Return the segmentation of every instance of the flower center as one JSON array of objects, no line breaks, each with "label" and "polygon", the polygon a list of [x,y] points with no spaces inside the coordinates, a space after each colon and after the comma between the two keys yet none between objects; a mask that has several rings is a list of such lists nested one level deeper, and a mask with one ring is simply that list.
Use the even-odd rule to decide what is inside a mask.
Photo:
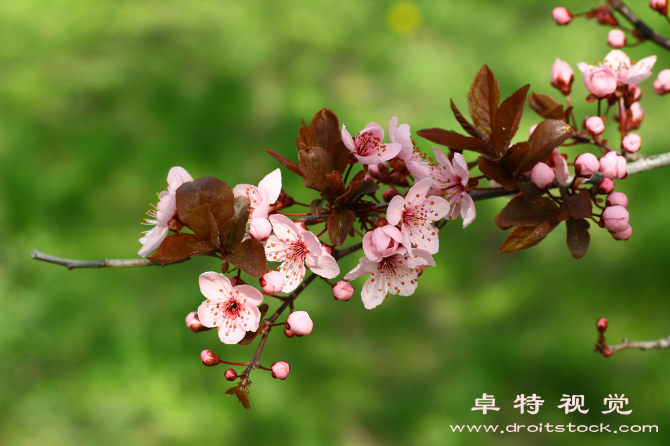
[{"label": "flower center", "polygon": [[363,156],[367,156],[380,153],[380,148],[385,152],[385,145],[380,146],[381,140],[379,137],[375,137],[372,133],[368,132],[360,133],[356,136],[356,150],[358,155]]},{"label": "flower center", "polygon": [[288,248],[287,253],[287,258],[293,261],[304,261],[305,258],[309,251],[304,243],[300,239],[292,244],[290,248]]}]

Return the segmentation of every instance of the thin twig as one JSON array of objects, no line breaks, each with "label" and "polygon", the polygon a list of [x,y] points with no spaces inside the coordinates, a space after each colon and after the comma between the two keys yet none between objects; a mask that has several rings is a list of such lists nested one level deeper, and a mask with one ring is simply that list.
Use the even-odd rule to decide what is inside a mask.
[{"label": "thin twig", "polygon": [[76,260],[62,258],[45,254],[36,249],[31,253],[31,257],[36,260],[39,260],[64,266],[69,270],[77,268],[116,268],[127,267],[150,266],[157,266],[161,265],[144,258],[134,259],[108,259],[92,261]]},{"label": "thin twig", "polygon": [[665,349],[670,348],[670,336],[659,340],[649,341],[629,341],[628,339],[624,339],[622,343],[611,346],[608,346],[612,353],[613,354],[623,350],[630,349],[648,350],[651,349]]},{"label": "thin twig", "polygon": [[664,48],[670,50],[670,38],[667,37],[655,31],[639,19],[628,6],[619,0],[609,0],[611,5],[629,21],[639,32],[643,38],[650,40]]}]

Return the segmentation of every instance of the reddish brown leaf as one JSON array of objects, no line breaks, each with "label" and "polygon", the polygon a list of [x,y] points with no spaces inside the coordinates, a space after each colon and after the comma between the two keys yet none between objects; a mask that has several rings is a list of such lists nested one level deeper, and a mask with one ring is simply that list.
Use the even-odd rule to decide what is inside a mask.
[{"label": "reddish brown leaf", "polygon": [[296,141],[296,146],[299,152],[306,150],[311,147],[319,147],[319,143],[315,132],[313,128],[307,126],[303,119],[302,125],[299,131],[299,135]]},{"label": "reddish brown leaf", "polygon": [[554,218],[558,211],[558,207],[549,197],[539,197],[536,202],[531,201],[523,194],[512,199],[495,218],[496,224],[502,229],[506,229],[513,226],[531,226],[536,227],[545,221]]},{"label": "reddish brown leaf", "polygon": [[519,166],[523,161],[527,155],[530,149],[530,145],[526,142],[520,142],[515,144],[511,147],[509,149],[502,159],[503,164],[507,169],[509,171],[513,173],[516,178],[521,174],[526,172],[519,172],[518,169]]},{"label": "reddish brown leaf", "polygon": [[479,157],[479,170],[490,179],[495,181],[508,190],[514,190],[516,187],[515,181],[511,174],[502,166],[494,161],[489,160],[483,157]]},{"label": "reddish brown leaf", "polygon": [[[259,334],[264,332],[267,328],[266,327],[267,323],[264,321],[262,319],[265,315],[261,315],[261,320],[259,327],[256,331],[247,331],[243,339],[237,343],[240,345],[248,345],[252,343]],[[262,304],[267,305],[268,304]],[[260,311],[260,305],[259,308]],[[267,308],[266,311],[267,313]]]},{"label": "reddish brown leaf", "polygon": [[316,190],[320,192],[325,191],[328,187],[328,183],[326,175],[332,172],[332,163],[330,157],[325,149],[318,147],[310,147],[299,152],[300,162],[300,168],[303,174],[303,180],[306,187]]},{"label": "reddish brown leaf", "polygon": [[329,186],[333,192],[335,197],[339,197],[346,192],[346,188],[345,188],[341,173],[337,172],[333,172],[326,175],[327,181]]},{"label": "reddish brown leaf", "polygon": [[270,149],[265,149],[265,151],[276,159],[281,165],[285,167],[292,172],[300,176],[303,175],[298,163],[295,162]]},{"label": "reddish brown leaf", "polygon": [[334,143],[329,147],[327,151],[331,158],[332,162],[332,166],[333,170],[338,172],[343,173],[346,168],[348,164],[348,158],[352,152],[348,150],[341,140]]},{"label": "reddish brown leaf", "polygon": [[574,219],[592,218],[592,202],[588,191],[583,191],[578,194],[570,196],[561,206],[562,213],[566,213],[566,218],[570,217]]},{"label": "reddish brown leaf", "polygon": [[456,106],[452,99],[450,100],[451,104],[451,108],[454,115],[457,120],[461,126],[467,133],[483,142],[487,143],[488,140],[481,134],[477,128],[466,120],[460,111]]},{"label": "reddish brown leaf", "polygon": [[496,152],[502,155],[507,152],[511,141],[518,129],[519,123],[522,115],[526,97],[530,85],[528,84],[518,90],[509,97],[504,100],[498,109],[496,115],[494,128],[491,137],[491,143]]},{"label": "reddish brown leaf", "polygon": [[220,242],[218,229],[216,223],[207,203],[205,203],[194,210],[190,217],[190,227],[193,231],[197,239],[201,241],[208,241],[214,249],[220,247]]},{"label": "reddish brown leaf", "polygon": [[588,221],[584,219],[577,219],[571,218],[566,221],[567,231],[567,244],[572,256],[576,259],[582,258],[586,253],[588,249],[590,241],[590,235],[588,230],[590,226]]},{"label": "reddish brown leaf", "polygon": [[312,119],[310,127],[314,130],[317,140],[318,146],[328,150],[334,143],[342,140],[337,116],[329,109],[324,108],[316,113]]},{"label": "reddish brown leaf", "polygon": [[260,241],[252,239],[247,239],[239,244],[232,254],[224,257],[223,260],[228,262],[236,266],[246,273],[256,278],[260,278],[266,271],[267,264],[264,247]]},{"label": "reddish brown leaf", "polygon": [[174,263],[185,260],[193,256],[208,252],[213,249],[209,242],[198,240],[194,234],[186,233],[179,233],[181,234],[170,235],[163,241],[159,247],[148,259],[154,263],[165,264]]},{"label": "reddish brown leaf", "polygon": [[176,192],[176,197],[177,211],[179,219],[185,226],[191,228],[190,217],[194,210],[206,203],[209,205],[209,210],[213,216],[217,226],[220,237],[225,240],[232,230],[235,220],[234,198],[231,190],[226,183],[218,179],[211,177],[202,177],[192,182],[188,182],[181,185]]},{"label": "reddish brown leaf", "polygon": [[572,134],[572,128],[564,122],[556,120],[545,120],[537,126],[528,141],[530,148],[525,158],[518,168],[520,174],[529,171],[539,162],[545,162],[550,158],[552,151],[568,139]]},{"label": "reddish brown leaf", "polygon": [[325,202],[325,200],[321,199],[314,199],[310,204],[310,212],[312,216],[316,218],[320,216],[322,212],[322,208]]},{"label": "reddish brown leaf", "polygon": [[492,158],[496,157],[494,152],[483,142],[477,138],[465,136],[455,132],[438,128],[433,128],[420,130],[416,134],[437,144],[443,145],[453,149],[462,150],[468,150],[476,152],[488,157]]},{"label": "reddish brown leaf", "polygon": [[[357,193],[363,184],[365,176],[365,171],[361,170],[351,179],[347,188],[345,192],[341,195],[337,197],[336,202],[338,204],[342,204],[351,197],[355,195],[361,195],[361,193]],[[380,188],[377,185],[376,189],[372,190],[370,193]]]},{"label": "reddish brown leaf", "polygon": [[353,211],[341,208],[335,208],[328,218],[328,232],[331,243],[335,246],[339,246],[343,244],[347,237],[355,221],[355,215]]},{"label": "reddish brown leaf", "polygon": [[566,114],[563,109],[563,105],[558,102],[548,94],[533,92],[528,98],[528,104],[531,109],[544,119],[555,119],[563,121],[567,121]]},{"label": "reddish brown leaf", "polygon": [[500,99],[500,95],[498,83],[488,66],[484,65],[479,71],[475,77],[474,81],[468,94],[469,112],[475,126],[485,138],[489,138],[493,130],[495,123],[495,118]]},{"label": "reddish brown leaf", "polygon": [[246,410],[250,410],[251,406],[250,405],[248,394],[241,386],[237,386],[226,390],[225,394],[229,396],[236,396]]},{"label": "reddish brown leaf", "polygon": [[228,250],[234,250],[241,242],[245,236],[247,223],[249,218],[250,210],[250,204],[248,198],[240,196],[236,197],[234,202],[235,216],[235,223],[228,239],[223,241],[225,246]]},{"label": "reddish brown leaf", "polygon": [[529,248],[538,244],[556,227],[557,222],[551,220],[547,220],[536,226],[523,226],[515,228],[508,236],[501,246],[498,251],[500,253],[510,253]]}]

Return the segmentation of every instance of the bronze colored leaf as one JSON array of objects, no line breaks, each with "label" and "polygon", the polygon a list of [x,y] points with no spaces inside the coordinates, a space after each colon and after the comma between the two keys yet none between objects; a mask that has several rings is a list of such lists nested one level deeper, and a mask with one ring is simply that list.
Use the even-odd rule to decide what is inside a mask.
[{"label": "bronze colored leaf", "polygon": [[194,234],[186,233],[171,235],[166,238],[152,255],[147,258],[151,261],[160,264],[169,264],[179,262],[187,259],[195,255],[203,254],[212,251],[212,247],[208,241],[199,240]]},{"label": "bronze colored leaf", "polygon": [[335,197],[339,197],[346,192],[346,188],[345,188],[341,173],[337,172],[332,172],[326,175],[327,181],[330,188],[333,192]]},{"label": "bronze colored leaf", "polygon": [[250,405],[249,397],[247,392],[239,386],[235,386],[227,390],[225,394],[229,396],[236,396],[246,410],[250,410],[251,406]]},{"label": "bronze colored leaf", "polygon": [[556,227],[557,222],[551,220],[547,220],[536,226],[523,226],[515,228],[508,236],[501,246],[498,251],[500,253],[510,253],[529,248],[538,244]]},{"label": "bronze colored leaf", "polygon": [[[361,170],[351,179],[348,186],[346,190],[343,194],[339,195],[335,201],[337,204],[341,204],[347,201],[352,196],[364,194],[362,193],[357,193],[363,184],[365,176],[365,171]],[[376,189],[372,190],[371,193],[375,191],[379,188],[377,185]]]},{"label": "bronze colored leaf", "polygon": [[221,246],[218,229],[216,223],[207,203],[205,203],[197,208],[191,213],[190,220],[190,227],[193,231],[197,239],[203,241],[208,241],[215,250],[217,248]]},{"label": "bronze colored leaf", "polygon": [[534,202],[530,200],[523,194],[512,199],[495,218],[496,224],[502,229],[506,229],[513,226],[531,226],[536,227],[546,220],[553,219],[559,210],[558,206],[548,197],[540,197]]},{"label": "bronze colored leaf", "polygon": [[508,149],[507,153],[503,156],[502,160],[503,164],[509,172],[512,172],[515,177],[517,177],[526,172],[519,172],[518,168],[525,158],[530,150],[530,145],[524,141],[515,144]]},{"label": "bronze colored leaf", "polygon": [[310,204],[310,212],[313,217],[318,217],[321,215],[322,211],[323,204],[325,203],[325,200],[321,199],[314,199]]},{"label": "bronze colored leaf", "polygon": [[242,241],[246,233],[246,228],[250,213],[250,203],[247,197],[239,196],[234,199],[235,219],[235,223],[229,237],[225,242],[225,247],[229,250],[234,250]]},{"label": "bronze colored leaf", "polygon": [[452,149],[461,150],[470,150],[481,154],[490,158],[495,158],[496,156],[492,149],[491,149],[483,142],[477,138],[465,136],[455,132],[438,128],[433,128],[429,129],[422,129],[417,132],[418,135],[434,143],[446,146]]},{"label": "bronze colored leaf", "polygon": [[306,150],[311,147],[319,147],[319,143],[315,132],[313,128],[307,126],[303,119],[302,125],[299,131],[299,135],[296,141],[296,146],[299,152]]},{"label": "bronze colored leaf", "polygon": [[[243,339],[237,343],[240,345],[248,345],[252,343],[259,334],[265,332],[267,323],[265,321],[261,320],[259,327],[256,331],[247,331]],[[264,316],[262,314],[261,318]],[[259,306],[259,310],[261,309]],[[267,305],[268,304],[262,304]],[[266,311],[267,313],[267,308]]]},{"label": "bronze colored leaf", "polygon": [[455,117],[463,129],[470,135],[486,143],[488,141],[479,131],[476,127],[466,120],[462,114],[456,106],[453,100],[450,100],[451,106],[452,111]]},{"label": "bronze colored leaf", "polygon": [[216,223],[220,237],[225,240],[232,230],[235,220],[234,198],[231,190],[226,183],[218,179],[211,177],[202,177],[192,182],[188,182],[181,185],[176,192],[177,213],[180,221],[186,226],[192,229],[190,219],[191,214],[200,206],[207,203]]},{"label": "bronze colored leaf", "polygon": [[544,119],[555,119],[567,122],[566,115],[563,109],[563,105],[558,102],[548,94],[533,92],[528,98],[528,104],[531,109]]},{"label": "bronze colored leaf", "polygon": [[539,162],[546,162],[551,156],[552,151],[572,136],[572,128],[564,122],[557,120],[546,120],[538,125],[530,137],[528,142],[530,148],[526,156],[518,169],[519,173],[523,173],[529,171]]},{"label": "bronze colored leaf", "polygon": [[316,190],[320,192],[325,191],[328,187],[328,183],[326,175],[332,172],[332,162],[330,157],[325,149],[318,147],[310,147],[299,152],[300,164],[300,168],[303,174],[303,180],[306,187]]},{"label": "bronze colored leaf", "polygon": [[484,157],[479,157],[479,170],[490,179],[495,181],[501,185],[507,190],[513,191],[512,190],[516,189],[515,181],[511,174],[501,165]]},{"label": "bronze colored leaf", "polygon": [[583,219],[592,217],[592,202],[588,191],[583,191],[578,194],[570,196],[561,206],[561,211],[566,214],[566,218],[570,217],[574,219]]},{"label": "bronze colored leaf", "polygon": [[240,243],[230,255],[224,257],[223,260],[228,262],[236,266],[246,273],[256,278],[260,278],[266,271],[267,264],[264,247],[260,241],[252,239],[247,239]]},{"label": "bronze colored leaf", "polygon": [[340,208],[335,208],[328,218],[328,232],[331,243],[335,246],[339,246],[343,244],[347,237],[355,221],[355,213],[351,210]]},{"label": "bronze colored leaf", "polygon": [[567,244],[572,256],[576,259],[582,258],[586,253],[588,249],[590,241],[590,235],[588,230],[590,226],[588,221],[584,219],[577,219],[571,218],[566,221],[567,231]]},{"label": "bronze colored leaf", "polygon": [[509,97],[504,100],[498,109],[496,115],[494,128],[490,138],[493,148],[501,155],[507,152],[511,141],[518,129],[519,123],[522,115],[526,97],[530,85],[528,84],[518,90]]},{"label": "bronze colored leaf", "polygon": [[329,149],[335,143],[342,140],[337,116],[329,109],[324,108],[316,113],[312,119],[310,127],[312,128],[315,133],[318,144],[317,145],[325,149]]},{"label": "bronze colored leaf", "polygon": [[333,170],[342,173],[344,172],[348,164],[348,159],[352,152],[347,149],[342,140],[333,143],[327,150],[331,158],[332,162],[332,166]]},{"label": "bronze colored leaf", "polygon": [[484,65],[476,75],[468,95],[469,112],[475,126],[484,137],[490,138],[495,125],[495,118],[500,99],[500,95],[498,83],[488,66]]},{"label": "bronze colored leaf", "polygon": [[285,167],[292,172],[300,176],[303,175],[298,163],[296,163],[293,161],[270,149],[265,149],[265,151],[276,159],[281,165]]}]

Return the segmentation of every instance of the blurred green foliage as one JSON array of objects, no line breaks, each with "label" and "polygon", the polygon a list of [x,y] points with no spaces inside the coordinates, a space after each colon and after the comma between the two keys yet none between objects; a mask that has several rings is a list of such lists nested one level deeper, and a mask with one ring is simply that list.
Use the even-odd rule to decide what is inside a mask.
[{"label": "blurred green foliage", "polygon": [[[451,97],[466,110],[466,92],[478,67],[487,62],[499,79],[503,96],[530,82],[531,89],[559,95],[549,85],[549,69],[557,56],[573,64],[605,58],[607,28],[580,19],[567,27],[556,27],[549,16],[554,5],[541,0],[419,1],[5,0],[0,2],[0,445],[171,445],[171,444],[524,445],[592,445],[595,436],[607,435],[608,445],[665,445],[670,414],[667,351],[624,352],[606,360],[590,351],[597,335],[594,326],[597,317],[610,318],[609,340],[617,342],[623,336],[646,341],[670,335],[667,252],[670,209],[667,198],[668,170],[655,171],[619,182],[617,189],[628,194],[634,234],[629,242],[615,242],[604,230],[592,230],[592,247],[584,259],[575,262],[566,248],[562,227],[535,249],[507,256],[495,252],[505,236],[492,219],[506,200],[477,203],[478,219],[464,231],[457,222],[442,230],[438,267],[424,273],[416,296],[392,297],[372,312],[363,309],[358,294],[349,303],[334,302],[327,286],[319,281],[300,297],[298,307],[309,311],[316,325],[311,336],[287,340],[273,334],[263,355],[263,363],[286,359],[293,369],[285,382],[258,371],[252,375],[251,412],[223,393],[229,386],[221,370],[203,368],[198,356],[201,349],[211,348],[227,360],[246,361],[255,347],[223,346],[212,332],[194,335],[184,327],[183,317],[201,302],[196,276],[201,272],[218,268],[213,259],[196,259],[178,266],[128,270],[71,270],[36,262],[28,256],[35,247],[47,253],[83,259],[135,257],[140,221],[173,164],[185,167],[194,176],[217,176],[231,184],[256,183],[278,164],[262,150],[269,147],[295,159],[293,144],[302,118],[308,119],[323,106],[332,109],[353,132],[375,120],[384,126],[393,115],[415,130],[436,126],[456,129],[447,103]],[[660,434],[452,434],[449,424],[659,424]],[[641,130],[644,153],[666,152],[669,98],[654,95],[650,80],[641,84],[647,118]],[[546,401],[538,415],[521,415],[512,406],[517,394],[539,394]],[[585,394],[588,414],[563,414],[557,407],[563,394]],[[600,414],[608,394],[626,394],[633,415]],[[649,44],[630,49],[632,59],[659,54],[655,72],[670,66],[670,55]],[[476,397],[493,393],[501,410],[484,416],[470,410]],[[572,95],[578,116],[593,113],[578,73]],[[286,190],[309,202],[315,195],[284,170]],[[647,1],[629,1],[653,27],[666,27],[666,22],[648,9]],[[520,134],[538,121],[529,110],[522,120]],[[567,0],[563,6],[577,10],[584,2]],[[341,266],[345,272],[357,262],[351,257]],[[618,144],[613,126],[605,134]]]}]

